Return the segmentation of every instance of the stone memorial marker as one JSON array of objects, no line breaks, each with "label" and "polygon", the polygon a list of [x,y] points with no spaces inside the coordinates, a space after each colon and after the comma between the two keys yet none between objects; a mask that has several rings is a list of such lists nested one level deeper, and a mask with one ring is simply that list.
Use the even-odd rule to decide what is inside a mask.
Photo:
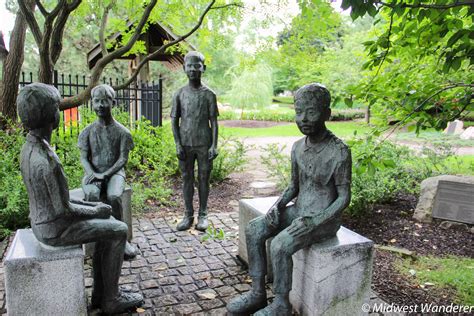
[{"label": "stone memorial marker", "polygon": [[[437,208],[444,208],[438,210],[437,214],[443,214],[444,210],[450,209],[450,213],[454,212],[458,213],[459,207],[455,207],[453,203],[457,204],[459,206],[463,200],[469,201],[470,197],[469,195],[474,196],[472,189],[470,194],[466,188],[474,186],[474,176],[444,175],[437,176],[428,178],[422,181],[420,187],[420,194],[416,208],[412,217],[418,221],[430,223],[434,215],[433,212],[439,189],[439,184],[443,182],[448,182],[454,184],[450,186],[448,185],[448,191],[446,191],[446,183],[444,186],[443,193],[438,198],[440,202]],[[461,208],[461,213],[465,213],[464,209],[466,205]],[[447,207],[440,205],[441,204],[446,205]]]},{"label": "stone memorial marker", "polygon": [[433,210],[433,217],[436,218],[445,219],[470,224],[474,224],[474,184],[446,181],[441,180],[438,184],[438,190],[435,198]]},{"label": "stone memorial marker", "polygon": [[445,134],[461,134],[463,131],[463,122],[459,120],[455,120],[453,121],[448,123],[448,125],[444,131]]},{"label": "stone memorial marker", "polygon": [[462,133],[460,136],[461,139],[470,140],[474,140],[474,126],[470,126],[463,132]]}]

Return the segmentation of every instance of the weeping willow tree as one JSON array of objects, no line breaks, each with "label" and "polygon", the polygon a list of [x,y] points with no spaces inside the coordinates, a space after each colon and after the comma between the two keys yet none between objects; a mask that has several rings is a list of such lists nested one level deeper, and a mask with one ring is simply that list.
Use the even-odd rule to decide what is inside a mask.
[{"label": "weeping willow tree", "polygon": [[254,66],[245,68],[240,75],[234,76],[230,90],[227,95],[228,100],[233,107],[241,109],[241,115],[240,119],[242,120],[244,109],[253,109],[266,107],[271,104],[273,95],[272,74],[272,70],[268,65],[260,63]]}]

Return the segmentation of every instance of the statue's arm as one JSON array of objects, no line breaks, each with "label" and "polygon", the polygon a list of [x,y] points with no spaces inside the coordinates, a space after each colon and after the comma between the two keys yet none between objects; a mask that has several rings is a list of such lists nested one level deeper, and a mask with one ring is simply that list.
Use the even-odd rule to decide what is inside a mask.
[{"label": "statue's arm", "polygon": [[80,161],[83,167],[84,171],[86,175],[90,175],[94,173],[95,171],[92,165],[89,160],[88,150],[82,149],[80,151]]},{"label": "statue's arm", "polygon": [[212,140],[211,139],[212,142],[210,147],[208,151],[208,155],[210,161],[216,158],[218,154],[217,150],[218,134],[218,127],[217,116],[218,114],[216,97],[215,94],[212,94],[210,102],[210,115],[209,119],[211,128]]},{"label": "statue's arm", "polygon": [[171,119],[171,123],[172,131],[176,147],[176,151],[178,158],[178,159],[183,160],[185,159],[185,154],[182,145],[180,137],[179,128],[180,114],[179,93],[175,93],[172,100]]},{"label": "statue's arm", "polygon": [[86,178],[86,183],[88,184],[94,180],[95,170],[89,159],[90,147],[88,141],[88,135],[90,130],[89,126],[81,132],[78,138],[78,146],[80,150],[80,160],[81,164],[83,167],[85,174],[88,178],[87,180]]},{"label": "statue's arm", "polygon": [[323,211],[313,216],[311,221],[313,226],[319,225],[339,215],[343,210],[349,206],[351,197],[351,184],[340,185],[336,186],[337,194],[338,197]]}]

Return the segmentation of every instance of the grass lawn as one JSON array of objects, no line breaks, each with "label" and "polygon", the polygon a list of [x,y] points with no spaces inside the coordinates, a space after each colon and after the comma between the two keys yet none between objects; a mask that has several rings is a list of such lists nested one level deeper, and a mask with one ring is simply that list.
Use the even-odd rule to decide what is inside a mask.
[{"label": "grass lawn", "polygon": [[[230,127],[220,126],[219,131],[223,136],[244,137],[256,137],[299,136],[303,136],[294,122],[289,124],[279,125],[266,128],[250,128]],[[354,122],[351,121],[347,122],[330,122],[326,123],[328,128],[337,136],[344,139],[348,139],[354,137],[354,131],[357,131],[357,135],[362,135],[367,132],[369,132],[371,128],[365,124],[360,122]]]},{"label": "grass lawn", "polygon": [[429,143],[435,145],[440,144],[447,144],[459,146],[474,146],[474,140],[464,140],[459,138],[459,135],[450,135],[444,134],[440,131],[430,130],[421,131],[417,136],[415,132],[400,132],[395,135],[395,139],[398,140],[409,141],[423,143]]},{"label": "grass lawn", "polygon": [[407,275],[411,275],[415,273],[414,277],[419,285],[425,286],[432,286],[440,288],[445,287],[451,287],[455,289],[457,293],[457,303],[464,305],[474,305],[474,259],[454,256],[441,258],[428,256],[429,257],[420,257],[415,261],[408,259],[403,260],[398,267],[401,272]]}]

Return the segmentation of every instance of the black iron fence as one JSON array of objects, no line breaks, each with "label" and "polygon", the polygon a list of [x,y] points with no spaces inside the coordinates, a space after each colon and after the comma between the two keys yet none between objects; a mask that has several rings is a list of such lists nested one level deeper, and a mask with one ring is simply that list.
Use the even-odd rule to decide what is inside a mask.
[{"label": "black iron fence", "polygon": [[[132,83],[127,88],[116,91],[116,103],[119,108],[129,113],[131,126],[134,126],[133,122],[138,120],[143,117],[149,120],[153,126],[162,126],[162,78],[157,81]],[[55,71],[53,85],[57,88],[63,97],[70,97],[76,95],[82,91],[87,87],[87,80],[86,76],[59,74]],[[68,126],[78,126],[81,124],[74,124],[75,122],[79,123],[81,119],[78,108],[62,111],[63,130]],[[20,80],[20,87],[34,82],[33,72],[25,73],[23,71]],[[103,78],[101,82],[114,86],[124,82],[124,79],[120,80],[115,78]],[[82,105],[92,109],[91,101],[88,101]]]}]

